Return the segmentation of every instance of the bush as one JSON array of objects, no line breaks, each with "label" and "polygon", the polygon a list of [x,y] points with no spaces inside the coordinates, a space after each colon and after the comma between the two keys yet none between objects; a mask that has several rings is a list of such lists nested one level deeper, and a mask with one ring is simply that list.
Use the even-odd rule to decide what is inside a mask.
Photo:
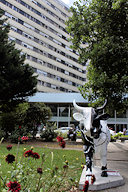
[{"label": "bush", "polygon": [[27,136],[27,132],[26,129],[21,127],[20,129],[19,127],[15,129],[8,138],[9,138],[10,142],[14,143],[18,143],[18,140],[21,144],[22,142],[21,137],[26,136]]},{"label": "bush", "polygon": [[120,138],[118,137],[120,137],[124,134],[120,133],[117,133],[117,134],[113,136],[113,138],[118,139]]},{"label": "bush", "polygon": [[57,137],[57,132],[56,134],[52,128],[47,128],[41,132],[41,135],[40,135],[43,140],[48,141],[53,141],[53,139]]},{"label": "bush", "polygon": [[120,137],[128,138],[128,135],[123,135],[123,133]]},{"label": "bush", "polygon": [[116,140],[115,136],[112,136],[111,134],[111,140],[109,141],[113,142],[116,142]]},{"label": "bush", "polygon": [[57,132],[56,131],[57,136],[63,137],[65,140],[67,137],[67,133]]}]

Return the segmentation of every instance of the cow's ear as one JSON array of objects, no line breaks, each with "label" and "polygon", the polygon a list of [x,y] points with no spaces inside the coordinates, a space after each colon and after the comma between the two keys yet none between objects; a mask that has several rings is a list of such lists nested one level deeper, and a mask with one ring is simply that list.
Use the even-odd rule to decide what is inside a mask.
[{"label": "cow's ear", "polygon": [[75,113],[74,112],[73,117],[76,121],[81,121],[83,119],[83,115],[80,113]]},{"label": "cow's ear", "polygon": [[99,115],[99,119],[102,120],[106,120],[111,117],[110,116],[110,115],[106,113]]}]

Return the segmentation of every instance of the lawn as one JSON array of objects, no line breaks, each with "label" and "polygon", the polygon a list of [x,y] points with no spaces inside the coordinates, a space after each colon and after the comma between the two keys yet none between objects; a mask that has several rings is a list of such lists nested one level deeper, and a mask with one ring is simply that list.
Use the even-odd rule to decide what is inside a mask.
[{"label": "lawn", "polygon": [[[24,144],[14,145],[12,143],[12,148],[9,152],[6,147],[7,147],[8,143],[4,143],[0,145],[0,192],[4,192],[8,191],[7,183],[17,181],[20,186],[20,192],[48,192],[57,191],[55,192],[69,191],[72,186],[77,186],[81,175],[82,170],[81,165],[85,163],[83,152],[76,150],[67,150],[66,148],[62,149],[58,148],[58,149],[53,148],[51,149],[44,147],[36,146],[31,150],[31,149],[31,145]],[[32,156],[24,157],[24,153],[29,150],[33,151],[31,152],[39,155],[40,156],[30,157]],[[7,158],[8,154],[14,155],[15,159],[12,163],[8,163]]]}]

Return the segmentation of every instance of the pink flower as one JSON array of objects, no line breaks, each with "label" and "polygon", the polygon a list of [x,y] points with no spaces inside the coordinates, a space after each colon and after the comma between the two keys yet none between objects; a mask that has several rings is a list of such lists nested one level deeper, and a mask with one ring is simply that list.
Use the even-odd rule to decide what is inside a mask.
[{"label": "pink flower", "polygon": [[28,142],[28,136],[23,136],[21,139],[21,140],[26,142],[27,140]]},{"label": "pink flower", "polygon": [[21,189],[21,185],[16,181],[13,182],[11,181],[5,185],[9,188],[8,191],[17,192],[19,192]]}]

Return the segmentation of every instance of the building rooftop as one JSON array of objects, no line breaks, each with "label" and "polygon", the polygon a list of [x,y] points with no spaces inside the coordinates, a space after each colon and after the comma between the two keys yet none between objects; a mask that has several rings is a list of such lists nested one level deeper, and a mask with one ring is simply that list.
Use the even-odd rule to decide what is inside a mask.
[{"label": "building rooftop", "polygon": [[36,102],[51,103],[72,103],[74,99],[75,99],[77,103],[87,103],[87,100],[84,99],[80,93],[41,93],[37,92],[34,96],[29,97],[28,101],[31,102]]}]

